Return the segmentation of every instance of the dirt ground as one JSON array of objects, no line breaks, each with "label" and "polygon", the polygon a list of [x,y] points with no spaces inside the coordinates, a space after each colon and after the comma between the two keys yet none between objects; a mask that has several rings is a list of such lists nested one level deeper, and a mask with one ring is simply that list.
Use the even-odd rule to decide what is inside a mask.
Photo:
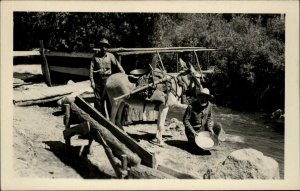
[{"label": "dirt ground", "polygon": [[[105,179],[116,178],[113,170],[109,162],[101,145],[95,142],[92,145],[92,153],[86,157],[79,156],[80,150],[80,145],[87,144],[87,140],[80,140],[76,136],[72,138],[72,142],[73,148],[71,152],[66,152],[65,148],[65,144],[62,133],[64,129],[63,118],[63,114],[60,107],[53,105],[33,106],[22,107],[18,106],[14,106],[13,121],[13,135],[14,169],[17,176],[24,177],[63,178]],[[186,146],[186,139],[183,126],[178,126],[170,125],[171,117],[168,117],[166,123],[166,131],[164,137],[166,144],[163,148],[150,142],[154,138],[156,130],[156,124],[138,124],[125,127],[126,132],[137,141],[140,145],[156,155],[158,163],[178,171],[192,175],[201,179],[208,168],[212,168],[222,162],[233,151],[237,149],[227,141],[223,142],[213,150],[204,154],[196,153],[190,150]],[[178,110],[178,108],[171,108],[168,116],[172,115],[172,110]]]},{"label": "dirt ground", "polygon": [[[13,133],[14,169],[18,176],[25,177],[65,178],[115,178],[114,172],[109,162],[101,145],[95,142],[92,145],[92,153],[86,157],[79,157],[80,145],[87,144],[87,140],[82,140],[75,136],[71,139],[73,148],[71,152],[66,153],[65,144],[62,133],[64,129],[63,118],[63,113],[59,107],[34,106],[22,107],[14,106]],[[156,130],[156,124],[138,124],[125,127],[126,132],[137,141],[140,145],[156,155],[157,162],[178,171],[195,176],[201,179],[207,169],[216,165],[221,162],[234,150],[228,142],[223,142],[217,147],[209,153],[196,153],[186,147],[186,139],[183,127],[170,125],[169,118],[166,124],[167,128],[164,137],[166,144],[163,148],[150,142],[154,138]]]}]

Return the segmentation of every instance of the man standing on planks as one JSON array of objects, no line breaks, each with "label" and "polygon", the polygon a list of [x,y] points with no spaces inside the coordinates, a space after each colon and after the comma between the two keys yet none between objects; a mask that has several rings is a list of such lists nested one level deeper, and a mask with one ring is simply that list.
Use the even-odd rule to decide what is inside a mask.
[{"label": "man standing on planks", "polygon": [[95,97],[95,103],[94,105],[97,110],[105,116],[105,112],[104,103],[106,96],[107,98],[105,91],[105,86],[107,78],[112,74],[119,72],[125,73],[124,69],[122,67],[116,58],[112,53],[107,52],[110,45],[107,39],[104,38],[100,40],[100,50],[98,51],[93,55],[90,67],[90,77],[91,85],[94,91]]}]

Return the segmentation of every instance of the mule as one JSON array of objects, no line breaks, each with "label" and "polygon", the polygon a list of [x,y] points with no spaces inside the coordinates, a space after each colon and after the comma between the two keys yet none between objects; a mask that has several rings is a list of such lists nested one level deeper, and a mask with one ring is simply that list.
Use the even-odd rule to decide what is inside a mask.
[{"label": "mule", "polygon": [[[109,100],[111,104],[111,111],[110,120],[117,125],[121,127],[121,117],[124,106],[127,104],[136,109],[141,109],[145,111],[150,110],[154,110],[155,107],[157,107],[156,103],[148,101],[145,104],[145,99],[138,98],[135,96],[128,96],[117,100],[113,99],[125,94],[129,94],[133,90],[136,88],[135,83],[130,82],[128,75],[121,73],[117,73],[110,76],[107,80],[106,86],[106,90]],[[172,105],[180,103],[180,98],[183,92],[183,88],[180,84],[179,86],[178,77],[189,87],[195,87],[195,83],[196,84],[191,76],[191,70],[186,70],[178,74],[178,76],[174,77],[167,74],[168,82],[170,91],[168,91],[165,94],[166,101],[159,104],[158,109],[158,116],[156,136],[157,143],[162,146],[164,143],[162,136],[163,135],[165,122],[169,108]]]}]

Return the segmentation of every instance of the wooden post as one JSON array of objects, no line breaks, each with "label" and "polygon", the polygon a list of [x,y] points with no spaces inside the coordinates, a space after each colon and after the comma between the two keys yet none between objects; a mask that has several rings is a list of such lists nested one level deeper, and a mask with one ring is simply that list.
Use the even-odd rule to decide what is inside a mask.
[{"label": "wooden post", "polygon": [[178,54],[176,54],[176,64],[177,64],[176,68],[177,74],[179,71],[179,64],[178,66],[179,62]]},{"label": "wooden post", "polygon": [[204,79],[203,75],[199,61],[196,51],[194,51],[194,54],[197,62],[198,68],[199,68],[202,80],[204,81]]},{"label": "wooden post", "polygon": [[123,154],[122,157],[122,170],[127,170],[127,166],[128,168],[127,163],[127,155]]},{"label": "wooden post", "polygon": [[[64,104],[64,113],[65,111],[64,120],[65,130],[69,129],[70,127],[70,104]],[[71,144],[70,137],[69,137],[65,139],[66,147],[67,150],[69,148]]]},{"label": "wooden post", "polygon": [[159,58],[161,65],[163,71],[165,71],[165,70],[162,60],[158,51],[156,51],[157,54]]},{"label": "wooden post", "polygon": [[122,59],[121,61],[122,56],[119,55],[118,58],[119,63],[121,64]]},{"label": "wooden post", "polygon": [[52,85],[51,81],[50,72],[47,60],[45,54],[45,52],[43,40],[40,40],[40,53],[42,57],[43,61],[41,65],[42,69],[42,72],[46,79],[46,84],[51,87]]}]

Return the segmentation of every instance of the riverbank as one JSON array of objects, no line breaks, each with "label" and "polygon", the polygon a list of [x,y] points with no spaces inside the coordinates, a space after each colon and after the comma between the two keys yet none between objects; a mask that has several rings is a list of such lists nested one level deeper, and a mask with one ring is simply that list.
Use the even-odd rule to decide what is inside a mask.
[{"label": "riverbank", "polygon": [[[74,145],[75,151],[70,154],[65,153],[65,145],[62,133],[64,129],[63,120],[63,116],[60,108],[56,107],[43,107],[39,106],[19,107],[14,107],[13,135],[14,169],[17,175],[23,177],[65,178],[116,178],[113,170],[109,162],[101,145],[97,143],[93,143],[92,147],[93,153],[84,159],[78,156],[79,150],[79,144],[86,144],[87,142],[77,140],[76,135],[73,139],[77,145]],[[186,145],[186,139],[183,128],[170,125],[170,119],[177,113],[172,112],[174,108],[170,110],[166,124],[167,126],[164,137],[166,144],[163,148],[151,143],[150,140],[155,136],[156,124],[138,124],[125,127],[126,132],[137,141],[143,147],[149,151],[155,153],[158,163],[184,173],[190,174],[201,179],[204,173],[210,168],[218,166],[229,154],[235,150],[243,148],[250,148],[262,147],[259,145],[251,145],[247,143],[248,137],[237,135],[230,129],[223,125],[228,134],[227,140],[214,149],[204,155],[191,151]],[[283,160],[277,160],[282,157],[271,156],[279,162],[281,179],[283,177]],[[268,156],[262,148],[258,149]],[[272,145],[272,149],[278,146]]]},{"label": "riverbank", "polygon": [[[181,121],[183,116],[184,108],[170,108],[166,123],[166,130],[164,136],[166,143],[165,147],[160,147],[149,142],[154,138],[156,130],[156,124],[138,124],[125,127],[125,131],[143,147],[149,151],[155,153],[158,163],[181,172],[189,174],[202,179],[204,174],[208,169],[220,165],[230,153],[237,149],[250,148],[256,149],[273,158],[279,163],[280,171],[280,177],[284,178],[284,144],[283,123],[279,123],[275,121],[267,120],[267,115],[260,113],[243,113],[224,108],[214,106],[215,120],[223,124],[223,127],[227,134],[227,139],[214,149],[204,154],[196,153],[187,148],[186,143],[186,139],[183,126],[175,126],[171,124],[171,119],[176,118]],[[13,119],[13,135],[14,169],[16,176],[25,177],[64,178],[105,179],[116,178],[113,170],[109,162],[101,145],[97,143],[93,143],[92,147],[93,153],[86,158],[79,157],[80,144],[87,143],[74,137],[74,147],[73,152],[67,154],[65,151],[65,145],[62,133],[64,129],[63,118],[63,113],[56,103],[46,105],[22,107],[14,106]],[[14,72],[22,74],[30,75],[30,71],[23,71],[22,67],[14,68]],[[39,75],[38,66],[34,67],[30,69],[36,71],[33,75]],[[39,85],[45,85],[42,81]],[[23,91],[21,87],[17,91]],[[30,68],[25,66],[26,69]]]}]

